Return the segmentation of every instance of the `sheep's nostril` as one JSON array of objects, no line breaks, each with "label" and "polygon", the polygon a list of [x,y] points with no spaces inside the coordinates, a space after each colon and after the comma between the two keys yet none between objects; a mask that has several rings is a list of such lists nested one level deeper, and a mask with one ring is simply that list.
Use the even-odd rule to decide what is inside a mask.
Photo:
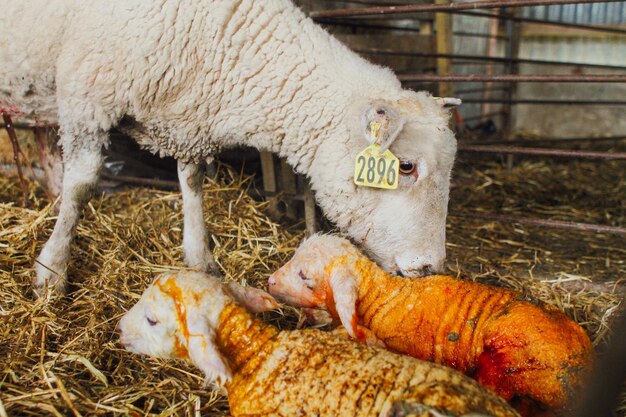
[{"label": "sheep's nostril", "polygon": [[268,285],[272,286],[276,285],[276,280],[272,277],[271,276],[268,280]]}]

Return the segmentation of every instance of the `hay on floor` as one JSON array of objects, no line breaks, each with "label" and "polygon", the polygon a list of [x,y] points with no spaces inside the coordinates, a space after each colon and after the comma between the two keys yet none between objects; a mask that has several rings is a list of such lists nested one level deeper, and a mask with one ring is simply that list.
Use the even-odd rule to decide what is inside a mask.
[{"label": "hay on floor", "polygon": [[[154,275],[161,270],[181,267],[182,218],[180,193],[138,188],[92,199],[79,226],[69,269],[71,295],[45,303],[33,299],[30,287],[32,263],[50,233],[56,217],[40,188],[31,183],[29,209],[14,206],[21,196],[16,180],[0,177],[0,416],[26,416],[133,415],[222,416],[227,412],[226,398],[204,387],[200,372],[178,361],[155,360],[125,352],[119,344],[115,329],[120,316],[135,302]],[[583,326],[599,347],[609,336],[609,324],[622,299],[620,279],[624,279],[624,244],[614,237],[578,235],[568,231],[543,230],[450,217],[448,228],[448,271],[468,279],[484,280],[520,289],[563,309]],[[302,227],[287,228],[272,222],[264,213],[265,205],[252,199],[246,192],[252,181],[224,168],[218,180],[205,183],[205,218],[215,246],[215,256],[227,279],[265,288],[268,274],[284,263],[303,237]],[[536,185],[553,175],[552,167],[522,164],[509,174],[495,164],[457,171],[451,204],[456,209],[505,210],[523,196],[524,190],[510,191],[508,175],[523,176],[527,181],[526,196],[537,192]],[[295,309],[287,308],[264,317],[280,327],[294,328],[299,318]],[[577,217],[570,204],[556,201],[557,209]],[[598,281],[584,271],[596,272],[603,278]],[[574,261],[576,251],[587,252]]]}]

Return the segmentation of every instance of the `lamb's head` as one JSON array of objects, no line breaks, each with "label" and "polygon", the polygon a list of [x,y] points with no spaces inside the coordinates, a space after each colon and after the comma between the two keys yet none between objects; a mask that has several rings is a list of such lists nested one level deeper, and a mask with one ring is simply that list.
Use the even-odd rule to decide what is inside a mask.
[{"label": "lamb's head", "polygon": [[[345,122],[351,125],[345,142],[328,140],[322,143],[312,164],[310,175],[317,199],[326,214],[340,229],[363,247],[365,251],[387,271],[405,276],[423,276],[442,269],[445,258],[445,232],[450,176],[456,150],[456,141],[448,125],[449,113],[442,105],[443,100],[437,100],[427,94],[404,91],[395,99],[371,100],[359,107],[358,113],[346,115]],[[356,156],[373,141],[379,143],[382,149],[387,148],[400,160],[398,189],[392,190],[354,185]],[[365,167],[364,176],[370,167]]]},{"label": "lamb's head", "polygon": [[357,279],[352,269],[357,263],[360,254],[357,248],[346,239],[338,236],[328,235],[314,235],[306,240],[299,246],[291,260],[273,273],[269,280],[269,289],[271,294],[291,305],[319,311],[332,311],[343,323],[351,336],[356,336],[356,317],[355,308],[357,293]]},{"label": "lamb's head", "polygon": [[329,296],[328,292],[333,291],[330,272],[333,262],[339,260],[347,262],[344,258],[358,256],[358,251],[347,239],[337,236],[316,234],[305,240],[298,248],[291,259],[271,275],[268,282],[270,293],[291,305],[312,308],[326,308],[326,298],[334,298]]},{"label": "lamb's head", "polygon": [[215,343],[215,330],[219,323],[220,314],[226,304],[235,302],[233,297],[247,306],[254,306],[254,311],[264,311],[277,306],[270,295],[250,287],[239,287],[235,284],[223,285],[217,277],[194,271],[180,271],[160,274],[145,291],[138,302],[124,315],[119,324],[120,341],[125,348],[132,352],[160,358],[176,358],[190,361],[204,372],[208,382],[222,384],[228,381],[231,375],[229,367]]}]

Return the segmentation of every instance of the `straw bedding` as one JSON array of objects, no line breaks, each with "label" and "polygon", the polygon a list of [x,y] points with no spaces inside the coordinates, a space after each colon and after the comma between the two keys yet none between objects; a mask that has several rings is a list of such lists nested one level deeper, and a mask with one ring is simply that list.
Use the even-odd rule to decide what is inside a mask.
[{"label": "straw bedding", "polygon": [[[31,183],[28,209],[15,206],[21,194],[15,178],[0,178],[0,416],[33,415],[77,416],[82,415],[134,415],[221,416],[227,412],[226,398],[203,387],[200,372],[179,362],[149,359],[123,351],[114,330],[121,315],[134,303],[155,273],[164,269],[181,267],[182,218],[180,193],[136,188],[92,199],[85,211],[77,233],[69,270],[71,295],[46,303],[33,300],[30,288],[31,264],[54,225],[54,215],[42,189]],[[624,290],[626,248],[621,237],[487,222],[450,216],[448,227],[448,272],[463,277],[525,290],[535,296],[560,308],[584,326],[600,350],[610,335],[610,319],[620,308]],[[509,173],[497,163],[458,164],[450,206],[456,210],[517,213],[562,219],[620,225],[624,218],[624,180],[610,164],[601,172],[593,171],[594,163],[546,163],[534,161],[521,162]],[[265,288],[267,275],[287,260],[303,236],[301,224],[288,227],[273,222],[264,214],[265,204],[252,199],[247,192],[253,181],[223,167],[215,180],[205,181],[205,217],[215,245],[215,255],[227,278]],[[294,308],[265,315],[266,320],[290,329],[303,323]]]}]

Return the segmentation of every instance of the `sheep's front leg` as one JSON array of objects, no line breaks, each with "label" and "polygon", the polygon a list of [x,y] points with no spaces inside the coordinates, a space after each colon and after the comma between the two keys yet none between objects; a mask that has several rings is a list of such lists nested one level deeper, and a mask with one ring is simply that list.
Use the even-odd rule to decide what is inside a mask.
[{"label": "sheep's front leg", "polygon": [[208,237],[203,216],[202,186],[204,174],[204,164],[199,164],[178,162],[178,174],[182,193],[183,203],[184,226],[183,235],[183,247],[186,266],[206,272],[218,272],[219,270],[214,260],[208,245]]},{"label": "sheep's front leg", "polygon": [[34,292],[38,297],[48,296],[53,292],[65,293],[67,281],[66,276],[66,269],[70,254],[70,247],[81,212],[83,207],[93,195],[103,161],[102,145],[107,139],[106,133],[101,133],[91,138],[62,138],[64,166],[63,182],[59,214],[52,234],[45,245],[36,261],[35,267],[36,275],[33,281]]}]

